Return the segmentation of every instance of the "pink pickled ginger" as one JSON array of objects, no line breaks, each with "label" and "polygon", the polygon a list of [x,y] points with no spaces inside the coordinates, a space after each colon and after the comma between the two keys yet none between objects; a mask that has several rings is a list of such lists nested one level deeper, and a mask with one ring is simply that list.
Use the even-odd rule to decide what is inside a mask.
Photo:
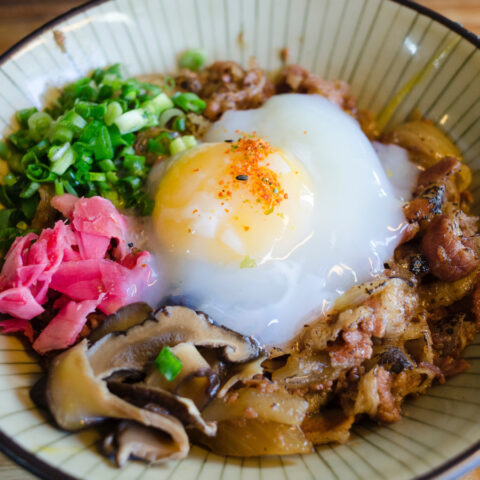
[{"label": "pink pickled ginger", "polygon": [[152,271],[149,264],[151,256],[146,251],[135,254],[128,252],[126,238],[126,218],[118,212],[111,202],[101,197],[79,198],[66,194],[52,198],[52,205],[67,218],[69,222],[57,221],[53,228],[45,228],[39,236],[33,233],[16,239],[6,256],[0,276],[0,313],[8,314],[11,318],[0,323],[4,332],[23,331],[32,341],[32,330],[30,320],[44,312],[44,305],[49,299],[57,297],[52,308],[59,309],[32,345],[40,354],[69,347],[75,342],[87,320],[87,315],[97,309],[107,314],[113,313],[121,307],[138,300],[143,291],[154,283]]}]

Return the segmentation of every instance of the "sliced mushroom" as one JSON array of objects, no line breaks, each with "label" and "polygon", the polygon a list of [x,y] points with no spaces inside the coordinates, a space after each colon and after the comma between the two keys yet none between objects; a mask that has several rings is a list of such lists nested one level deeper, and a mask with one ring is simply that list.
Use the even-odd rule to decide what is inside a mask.
[{"label": "sliced mushroom", "polygon": [[147,405],[154,405],[163,408],[180,420],[187,426],[195,427],[207,435],[211,436],[216,434],[216,426],[215,422],[207,422],[203,420],[199,411],[192,400],[169,392],[157,387],[147,385],[138,383],[132,384],[117,382],[109,382],[108,387],[111,392],[133,404],[146,408]]},{"label": "sliced mushroom", "polygon": [[91,343],[94,343],[102,338],[106,335],[113,332],[125,331],[131,327],[141,323],[153,313],[152,309],[148,304],[141,302],[137,302],[125,306],[121,308],[113,314],[108,316],[98,327],[91,332],[88,338]]},{"label": "sliced mushroom", "polygon": [[49,408],[55,420],[59,426],[67,430],[77,430],[92,424],[98,423],[106,418],[113,418],[133,420],[148,427],[153,427],[165,433],[170,437],[170,442],[164,443],[165,449],[163,459],[183,458],[188,454],[189,448],[188,437],[182,424],[178,419],[159,411],[151,411],[137,407],[110,393],[105,383],[96,377],[89,363],[87,351],[87,340],[83,341],[58,356],[53,360],[48,374],[46,396]]},{"label": "sliced mushroom", "polygon": [[220,381],[217,374],[193,344],[187,343],[181,343],[171,348],[172,352],[176,356],[182,361],[182,369],[174,380],[168,381],[154,366],[146,377],[145,382],[148,386],[154,386],[190,399],[194,402],[198,409],[202,410],[218,391]]},{"label": "sliced mushroom", "polygon": [[170,438],[161,431],[148,427],[132,421],[121,421],[113,432],[106,437],[103,444],[104,453],[108,455],[114,454],[117,465],[121,468],[130,457],[139,458],[152,463],[158,462],[169,456],[170,452]]},{"label": "sliced mushroom", "polygon": [[227,362],[238,363],[246,362],[257,358],[263,351],[253,338],[247,337],[214,323],[206,314],[198,313],[185,307],[176,306],[163,308],[156,313],[155,318],[146,320],[142,323],[130,328],[125,332],[114,332],[107,335],[95,343],[89,350],[89,359],[96,378],[106,378],[117,370],[143,370],[146,364],[154,360],[164,345],[173,346],[183,342],[189,342],[198,346],[220,349],[223,357]]}]

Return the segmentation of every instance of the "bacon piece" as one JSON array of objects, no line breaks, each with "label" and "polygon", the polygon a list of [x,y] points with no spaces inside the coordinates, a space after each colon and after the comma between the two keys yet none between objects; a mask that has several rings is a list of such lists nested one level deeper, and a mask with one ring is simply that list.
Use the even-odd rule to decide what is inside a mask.
[{"label": "bacon piece", "polygon": [[479,262],[478,256],[469,244],[469,240],[462,237],[461,232],[451,219],[445,215],[441,215],[432,221],[422,240],[421,246],[422,252],[428,259],[431,271],[440,280],[452,282],[462,278],[475,269]]}]

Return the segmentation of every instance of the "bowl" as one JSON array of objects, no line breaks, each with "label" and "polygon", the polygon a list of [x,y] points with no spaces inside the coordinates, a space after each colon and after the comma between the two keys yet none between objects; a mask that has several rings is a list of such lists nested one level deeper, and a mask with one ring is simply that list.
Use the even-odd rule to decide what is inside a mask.
[{"label": "bowl", "polygon": [[[246,64],[253,55],[264,69],[273,70],[281,66],[281,50],[288,47],[289,62],[296,63],[328,79],[343,79],[351,84],[360,106],[379,113],[394,99],[396,108],[387,125],[402,122],[415,109],[443,127],[463,152],[465,160],[474,172],[473,193],[480,207],[480,39],[456,24],[410,1],[378,0],[131,0],[96,0],[73,10],[41,28],[17,44],[0,58],[0,130],[6,135],[12,127],[11,120],[16,110],[34,105],[41,108],[52,89],[82,76],[94,68],[121,61],[128,76],[171,71],[176,68],[176,54],[190,47],[204,47],[210,61],[229,59]],[[363,423],[355,427],[350,442],[340,446],[320,446],[313,454],[279,457],[237,459],[220,457],[194,446],[188,459],[156,467],[133,461],[121,471],[97,452],[98,433],[88,430],[77,433],[67,433],[52,426],[42,410],[37,409],[29,398],[29,389],[41,372],[35,356],[16,337],[0,335],[0,447],[8,455],[27,469],[45,479],[85,478],[106,480],[111,478],[176,479],[286,478],[291,479],[364,479],[453,478],[480,463],[480,342],[479,338],[464,351],[471,369],[433,388],[423,397],[407,402],[402,421],[386,426]]]}]

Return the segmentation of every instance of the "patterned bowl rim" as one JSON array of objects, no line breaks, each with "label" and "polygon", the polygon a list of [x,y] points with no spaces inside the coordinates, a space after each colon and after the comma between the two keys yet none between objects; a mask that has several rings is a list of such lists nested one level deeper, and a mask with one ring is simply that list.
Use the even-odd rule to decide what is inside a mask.
[{"label": "patterned bowl rim", "polygon": [[[40,459],[32,453],[20,446],[7,435],[0,431],[0,451],[12,460],[33,474],[45,480],[77,480],[68,474]],[[423,475],[417,477],[413,480],[429,480],[448,473],[455,478],[480,464],[480,440],[459,454]],[[0,55],[0,67],[5,63],[17,52],[47,31],[80,13],[113,0],[90,0],[85,3],[71,9],[39,27],[16,43]],[[462,37],[480,49],[480,37],[465,28],[460,24],[430,9],[410,0],[386,0],[405,6],[442,24]]]}]

